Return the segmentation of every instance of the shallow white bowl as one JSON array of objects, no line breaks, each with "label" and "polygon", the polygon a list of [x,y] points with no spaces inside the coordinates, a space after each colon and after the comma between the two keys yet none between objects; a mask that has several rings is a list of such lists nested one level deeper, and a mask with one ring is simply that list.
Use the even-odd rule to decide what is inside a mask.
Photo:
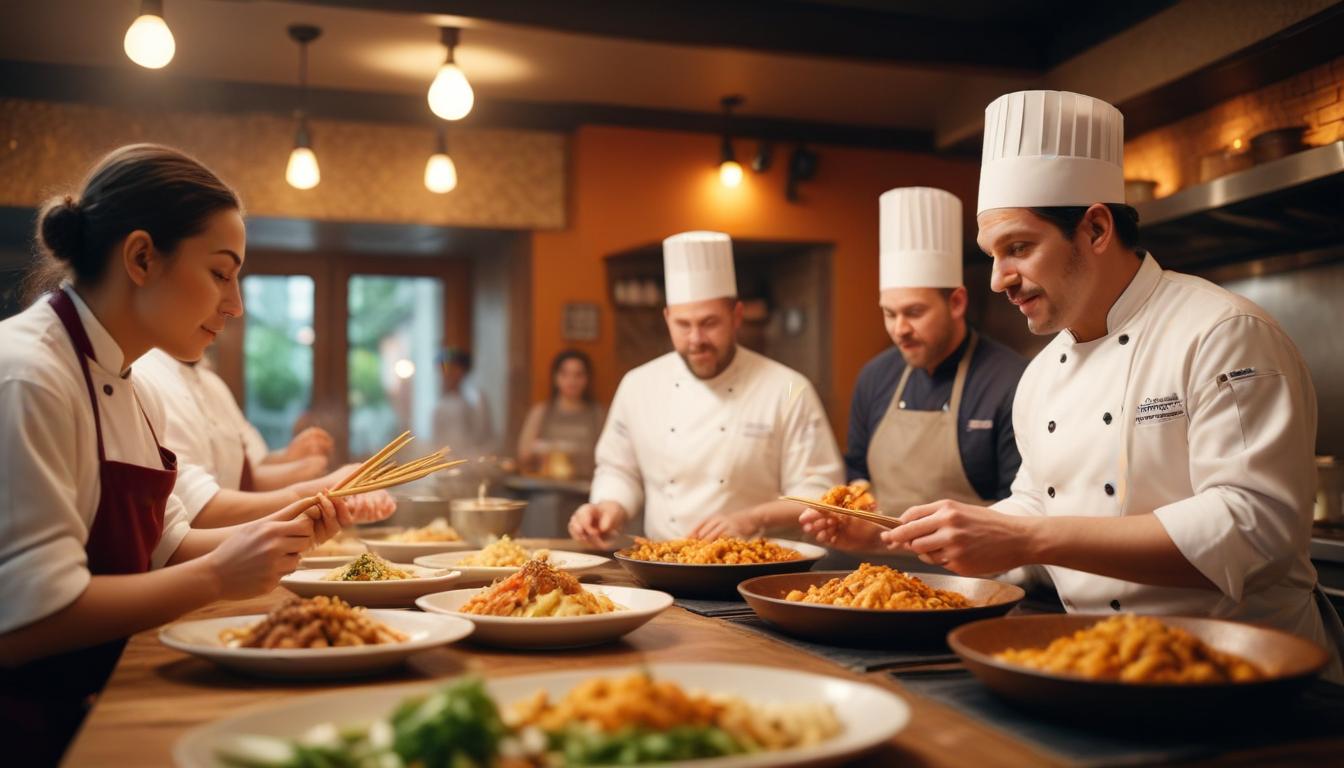
[{"label": "shallow white bowl", "polygon": [[386,608],[410,607],[419,596],[439,591],[459,578],[460,574],[456,571],[445,572],[413,565],[394,564],[399,568],[416,575],[409,579],[380,581],[328,581],[323,578],[333,569],[325,568],[298,570],[281,578],[280,585],[301,597],[312,597],[320,595],[336,596],[353,605]]},{"label": "shallow white bowl", "polygon": [[[506,577],[519,570],[519,566],[491,567],[462,565],[462,560],[480,553],[481,549],[469,551],[446,553],[414,558],[415,564],[431,568],[459,570],[462,575],[460,584],[489,583],[498,578]],[[548,561],[559,570],[574,573],[592,569],[610,562],[610,558],[591,554],[552,550]]]},{"label": "shallow white bowl", "polygon": [[301,569],[314,569],[318,568],[329,569],[345,565],[358,557],[358,555],[327,555],[325,556],[307,556],[300,559],[298,566]]},{"label": "shallow white bowl", "polygon": [[[714,663],[655,663],[637,667],[572,670],[488,679],[485,684],[487,692],[503,707],[543,689],[555,700],[593,676],[616,677],[647,670],[657,678],[672,681],[688,689],[737,696],[754,703],[829,704],[844,730],[820,744],[785,750],[683,762],[658,764],[663,768],[759,768],[791,766],[835,766],[887,742],[907,725],[911,708],[900,696],[870,683],[776,667]],[[449,684],[445,679],[427,683],[361,689],[356,696],[346,691],[297,698],[230,717],[189,731],[174,746],[174,761],[182,768],[213,768],[218,762],[215,751],[231,737],[247,734],[287,738],[296,737],[316,725],[335,721],[338,725],[386,718],[403,699],[432,691]]]},{"label": "shallow white bowl", "polygon": [[368,610],[367,616],[409,637],[405,642],[376,645],[306,649],[231,648],[223,645],[219,638],[223,630],[250,626],[262,620],[262,615],[233,616],[175,623],[160,630],[159,637],[163,644],[180,651],[195,655],[236,671],[264,677],[289,678],[339,677],[370,674],[394,667],[415,653],[459,640],[470,634],[474,628],[471,622],[457,617],[400,610]]},{"label": "shallow white bowl", "polygon": [[608,597],[623,609],[610,613],[568,617],[500,617],[463,613],[459,610],[470,598],[479,593],[481,589],[462,589],[428,595],[417,599],[416,605],[427,612],[440,613],[467,619],[477,625],[473,639],[483,644],[516,649],[548,649],[581,647],[612,641],[639,628],[671,605],[673,601],[672,595],[659,591],[628,587],[585,585],[585,589]]}]

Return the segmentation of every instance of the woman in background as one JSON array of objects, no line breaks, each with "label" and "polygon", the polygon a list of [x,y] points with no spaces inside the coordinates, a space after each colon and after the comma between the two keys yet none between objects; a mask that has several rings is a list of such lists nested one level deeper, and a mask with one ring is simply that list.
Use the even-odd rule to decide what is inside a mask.
[{"label": "woman in background", "polygon": [[[556,354],[551,366],[551,394],[548,400],[534,405],[528,413],[520,434],[518,452],[520,463],[529,470],[560,479],[591,478],[594,470],[595,447],[605,419],[604,409],[594,401],[591,391],[592,365],[590,358],[583,352],[570,349]],[[564,472],[566,460],[570,464],[568,472]]]}]

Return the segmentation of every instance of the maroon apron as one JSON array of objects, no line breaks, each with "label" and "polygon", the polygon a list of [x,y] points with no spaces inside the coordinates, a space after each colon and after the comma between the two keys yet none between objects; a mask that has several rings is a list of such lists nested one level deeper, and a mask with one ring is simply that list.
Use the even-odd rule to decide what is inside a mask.
[{"label": "maroon apron", "polygon": [[[147,418],[162,464],[162,469],[106,460],[98,403],[88,365],[93,349],[70,296],[59,290],[49,300],[71,339],[85,379],[94,416],[98,447],[100,496],[85,548],[89,572],[94,576],[144,573],[150,570],[152,554],[162,534],[166,503],[176,479],[176,456],[160,445]],[[100,645],[38,659],[15,669],[0,669],[0,735],[4,736],[6,761],[17,758],[18,765],[55,765],[87,712],[91,696],[103,688],[127,641],[120,639]],[[135,395],[129,381],[125,386],[128,398]]]}]

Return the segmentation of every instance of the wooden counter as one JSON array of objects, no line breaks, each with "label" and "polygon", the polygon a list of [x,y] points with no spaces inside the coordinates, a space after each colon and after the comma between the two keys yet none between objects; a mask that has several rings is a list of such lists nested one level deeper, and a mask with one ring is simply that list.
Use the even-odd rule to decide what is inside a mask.
[{"label": "wooden counter", "polygon": [[[107,687],[62,763],[68,766],[170,766],[173,743],[190,728],[252,707],[313,693],[448,677],[467,672],[498,676],[587,667],[596,669],[657,661],[735,662],[777,666],[868,681],[900,693],[913,708],[912,722],[887,745],[852,765],[874,768],[881,766],[1047,766],[1060,764],[1049,757],[934,702],[907,693],[883,671],[856,676],[840,666],[732,625],[724,620],[707,618],[673,607],[618,643],[571,651],[515,652],[483,648],[464,642],[419,654],[402,671],[365,680],[305,683],[267,681],[238,675],[161,645],[154,630],[133,636]],[[1223,762],[1321,765],[1344,752],[1344,738],[1292,745],[1269,751],[1228,755]],[[192,618],[262,613],[289,593],[278,589],[265,597],[239,602],[216,603],[192,614]],[[615,584],[631,583],[616,563],[598,568],[594,582]]]}]

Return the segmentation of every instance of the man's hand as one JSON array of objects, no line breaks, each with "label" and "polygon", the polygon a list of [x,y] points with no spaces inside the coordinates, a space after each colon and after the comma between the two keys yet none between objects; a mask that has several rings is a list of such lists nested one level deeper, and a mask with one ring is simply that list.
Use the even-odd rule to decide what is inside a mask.
[{"label": "man's hand", "polygon": [[711,515],[700,522],[689,534],[690,538],[710,540],[723,537],[750,538],[764,532],[765,526],[753,510],[749,509],[736,512]]},{"label": "man's hand", "polygon": [[941,566],[961,575],[977,575],[1001,573],[1020,566],[1034,563],[1036,518],[1008,515],[990,509],[947,500],[909,508],[900,518],[902,525],[881,533],[881,540],[893,549],[905,549],[918,555],[923,562]]},{"label": "man's hand", "polygon": [[879,526],[850,517],[810,508],[806,508],[799,516],[799,522],[805,532],[813,536],[823,545],[831,548],[856,550],[877,548],[883,544],[880,535],[883,529]]},{"label": "man's hand", "polygon": [[573,513],[568,525],[568,531],[572,538],[588,545],[603,548],[609,546],[624,525],[628,516],[625,510],[616,502],[605,501],[597,504],[588,503],[581,506]]},{"label": "man's hand", "polygon": [[283,452],[282,457],[283,461],[293,461],[312,456],[327,459],[332,451],[334,443],[330,434],[318,427],[308,427],[295,436]]}]

